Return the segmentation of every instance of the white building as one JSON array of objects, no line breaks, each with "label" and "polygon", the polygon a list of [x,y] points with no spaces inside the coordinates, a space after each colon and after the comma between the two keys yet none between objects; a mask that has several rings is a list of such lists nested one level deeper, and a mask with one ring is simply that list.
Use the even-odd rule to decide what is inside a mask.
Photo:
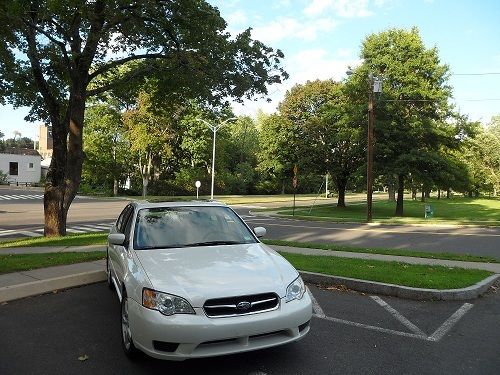
[{"label": "white building", "polygon": [[36,150],[30,149],[17,149],[11,148],[6,150],[2,153],[0,153],[0,171],[7,175],[7,181],[10,183],[17,183],[21,184],[28,183],[36,183],[40,182],[41,172],[41,156]]}]

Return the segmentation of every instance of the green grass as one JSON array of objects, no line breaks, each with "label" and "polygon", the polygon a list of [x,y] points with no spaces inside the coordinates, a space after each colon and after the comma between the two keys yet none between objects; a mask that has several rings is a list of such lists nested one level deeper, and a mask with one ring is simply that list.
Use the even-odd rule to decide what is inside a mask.
[{"label": "green grass", "polygon": [[97,251],[95,252],[78,252],[56,253],[19,254],[0,254],[0,274],[23,271],[31,270],[46,267],[93,261],[106,258],[104,252]]},{"label": "green grass", "polygon": [[108,234],[107,232],[96,232],[94,233],[74,234],[61,237],[40,237],[21,239],[6,241],[0,243],[0,248],[23,247],[52,246],[75,246],[98,245],[105,245]]},{"label": "green grass", "polygon": [[373,281],[407,286],[412,287],[435,289],[456,289],[471,286],[491,275],[489,271],[445,267],[441,266],[411,265],[402,263],[331,257],[296,254],[279,252],[299,270],[325,274]]},{"label": "green grass", "polygon": [[[500,226],[500,198],[458,198],[448,199],[429,199],[425,202],[409,200],[404,200],[404,217],[394,217],[396,203],[383,200],[373,201],[373,221],[384,223],[417,223],[440,224],[450,223],[457,224],[472,224],[496,226]],[[343,208],[336,207],[336,203],[315,206],[311,211],[307,208],[300,207],[295,210],[295,218],[301,218],[345,222],[366,222],[366,204],[351,204],[347,203],[347,207]],[[434,207],[434,217],[424,219],[424,208],[427,203]],[[278,212],[284,215],[293,215],[289,207]]]},{"label": "green grass", "polygon": [[304,242],[264,239],[266,240],[261,241],[268,245],[288,246],[292,247],[316,249],[331,251],[343,251],[360,253],[381,254],[388,255],[405,256],[425,258],[473,262],[500,263],[500,261],[492,257],[479,256],[466,254],[442,253],[433,253],[406,249],[370,248],[365,248],[342,246],[331,244]]}]

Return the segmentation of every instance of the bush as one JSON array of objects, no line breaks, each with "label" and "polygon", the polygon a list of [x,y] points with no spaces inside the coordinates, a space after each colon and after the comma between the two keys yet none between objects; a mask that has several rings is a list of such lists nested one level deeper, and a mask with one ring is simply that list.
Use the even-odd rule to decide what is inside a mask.
[{"label": "bush", "polygon": [[8,175],[4,173],[2,172],[4,171],[0,171],[0,184],[7,184],[8,182]]}]

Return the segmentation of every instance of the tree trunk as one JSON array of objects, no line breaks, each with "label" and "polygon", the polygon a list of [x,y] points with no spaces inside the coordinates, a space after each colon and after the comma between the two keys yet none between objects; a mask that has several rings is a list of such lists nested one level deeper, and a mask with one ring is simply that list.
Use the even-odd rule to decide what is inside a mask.
[{"label": "tree trunk", "polygon": [[399,173],[398,178],[398,190],[396,206],[395,216],[399,216],[402,217],[403,215],[403,206],[404,186],[404,175]]},{"label": "tree trunk", "polygon": [[146,197],[147,193],[147,190],[149,182],[149,178],[147,176],[143,176],[142,179],[142,196],[145,197]]},{"label": "tree trunk", "polygon": [[393,182],[392,180],[388,182],[388,200],[393,202],[396,201],[395,191],[395,187]]},{"label": "tree trunk", "polygon": [[345,208],[346,207],[345,200],[345,187],[342,189],[339,188],[338,192],[338,196],[337,207]]},{"label": "tree trunk", "polygon": [[285,180],[283,179],[282,181],[281,194],[284,195],[285,193]]},{"label": "tree trunk", "polygon": [[447,190],[447,194],[446,198],[449,199],[450,198],[451,190],[449,187]]},{"label": "tree trunk", "polygon": [[426,190],[425,193],[425,197],[426,199],[430,199],[430,195],[431,191],[430,190]]},{"label": "tree trunk", "polygon": [[113,195],[114,197],[118,196],[118,188],[119,186],[118,181],[115,177],[113,185]]},{"label": "tree trunk", "polygon": [[438,194],[437,199],[440,200],[441,196],[441,189],[438,189]]},{"label": "tree trunk", "polygon": [[412,188],[412,200],[416,200],[417,198],[417,190],[416,188]]},{"label": "tree trunk", "polygon": [[345,194],[347,182],[347,178],[336,178],[335,180],[338,193],[338,196],[337,207],[345,208],[346,207],[345,200]]},{"label": "tree trunk", "polygon": [[44,235],[48,237],[55,236],[64,236],[66,232],[67,213],[79,187],[81,179],[81,174],[84,157],[82,136],[85,105],[85,90],[74,90],[70,95],[68,107],[63,122],[51,116],[53,139],[53,153],[44,194],[44,214],[45,220]]},{"label": "tree trunk", "polygon": [[421,202],[425,202],[425,194],[423,189],[422,187],[421,196]]}]

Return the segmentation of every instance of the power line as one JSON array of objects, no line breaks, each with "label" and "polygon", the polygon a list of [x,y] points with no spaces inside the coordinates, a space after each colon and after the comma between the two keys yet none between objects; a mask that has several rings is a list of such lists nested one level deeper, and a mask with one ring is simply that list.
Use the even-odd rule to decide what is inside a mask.
[{"label": "power line", "polygon": [[482,73],[451,73],[451,75],[458,76],[475,76],[492,75],[500,75],[500,72],[486,72]]},{"label": "power line", "polygon": [[[441,100],[433,99],[381,99],[377,101],[390,102],[437,102]],[[500,98],[493,98],[473,99],[466,99],[454,98],[455,101],[480,101],[478,102],[485,101],[500,101]]]}]

